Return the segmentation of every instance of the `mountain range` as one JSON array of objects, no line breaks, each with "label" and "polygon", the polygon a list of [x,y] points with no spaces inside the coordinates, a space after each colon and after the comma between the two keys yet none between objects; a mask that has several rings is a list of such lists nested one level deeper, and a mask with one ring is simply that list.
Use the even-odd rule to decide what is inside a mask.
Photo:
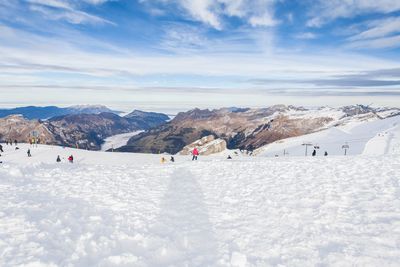
[{"label": "mountain range", "polygon": [[[165,123],[170,118],[166,115],[161,113],[147,112],[136,110],[126,116],[122,117],[117,114],[109,112],[93,113],[95,110],[100,111],[104,108],[94,108],[80,108],[78,113],[77,109],[73,108],[75,114],[71,114],[52,117],[45,120],[27,118],[20,114],[16,115],[10,115],[0,119],[0,140],[16,140],[20,142],[29,142],[35,136],[40,139],[40,143],[80,148],[92,150],[99,150],[105,138],[118,134],[141,130],[147,130]],[[33,108],[29,110],[41,110]],[[83,112],[93,112],[91,113],[81,113]]]},{"label": "mountain range", "polygon": [[102,105],[76,105],[72,106],[63,108],[55,106],[44,106],[46,107],[31,106],[21,107],[9,109],[0,109],[0,118],[6,117],[10,115],[21,115],[26,118],[31,120],[32,119],[39,119],[43,120],[58,116],[76,114],[97,114],[105,112],[119,114],[122,112],[112,110]]},{"label": "mountain range", "polygon": [[179,113],[173,120],[131,138],[126,145],[116,150],[124,152],[167,153],[176,154],[187,145],[205,136],[211,135],[226,141],[228,149],[238,149],[252,151],[265,145],[286,138],[299,136],[346,124],[352,121],[359,121],[359,122],[383,119],[392,116],[400,115],[400,108],[375,108],[361,105],[347,106],[339,108],[331,108],[327,107],[313,108],[279,105],[266,108],[253,109],[245,108],[224,108],[212,110],[204,110],[196,109]]},{"label": "mountain range", "polygon": [[[123,117],[104,106],[75,106],[67,108],[47,107],[29,107],[12,110],[19,115],[11,115],[0,119],[0,140],[15,140],[26,142],[35,135],[40,138],[41,143],[74,147],[92,150],[99,150],[107,137],[138,131],[144,131],[130,138],[126,145],[113,150],[122,152],[165,153],[175,154],[179,152],[186,146],[206,136],[210,136],[225,141],[227,149],[237,149],[251,151],[283,139],[305,135],[356,122],[366,122],[384,119],[390,117],[400,115],[400,108],[377,108],[361,105],[346,106],[338,108],[325,107],[309,108],[298,106],[275,105],[265,108],[223,108],[211,110],[207,109],[195,109],[178,113],[172,120],[165,114],[135,110]],[[70,112],[67,114],[48,117],[59,112]]]}]

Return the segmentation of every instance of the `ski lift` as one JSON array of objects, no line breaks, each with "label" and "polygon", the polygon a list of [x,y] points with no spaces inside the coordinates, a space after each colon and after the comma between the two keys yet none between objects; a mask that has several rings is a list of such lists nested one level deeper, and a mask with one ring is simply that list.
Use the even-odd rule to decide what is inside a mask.
[{"label": "ski lift", "polygon": [[305,146],[305,156],[307,156],[308,152],[308,146],[312,146],[312,143],[310,142],[303,142],[302,146]]}]

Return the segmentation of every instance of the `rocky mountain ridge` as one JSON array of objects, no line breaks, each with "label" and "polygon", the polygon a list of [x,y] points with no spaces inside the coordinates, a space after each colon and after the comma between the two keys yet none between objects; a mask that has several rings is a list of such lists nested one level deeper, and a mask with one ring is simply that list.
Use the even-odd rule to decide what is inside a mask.
[{"label": "rocky mountain ridge", "polygon": [[228,148],[235,149],[252,150],[281,139],[302,135],[345,124],[355,120],[360,121],[376,120],[392,116],[400,115],[400,109],[394,108],[375,108],[361,105],[347,106],[339,108],[322,107],[309,109],[310,108],[280,105],[264,108],[255,109],[245,108],[224,108],[212,110],[206,110],[195,109],[177,114],[175,118],[167,123],[131,138],[126,146],[120,147],[118,151],[129,152],[160,153],[165,152],[173,154],[178,153],[186,146],[205,136],[212,135],[226,141]]},{"label": "rocky mountain ridge", "polygon": [[4,118],[0,118],[0,140],[17,140],[20,142],[29,142],[35,136],[39,138],[41,143],[48,144],[82,148],[92,150],[99,150],[106,137],[123,133],[141,130],[147,130],[153,127],[156,127],[164,123],[169,119],[166,115],[159,113],[149,113],[147,118],[147,112],[141,112],[140,115],[134,115],[127,117],[122,117],[116,114],[104,112],[97,114],[72,114],[54,117],[44,121],[38,120],[29,120],[20,115],[11,115]]}]

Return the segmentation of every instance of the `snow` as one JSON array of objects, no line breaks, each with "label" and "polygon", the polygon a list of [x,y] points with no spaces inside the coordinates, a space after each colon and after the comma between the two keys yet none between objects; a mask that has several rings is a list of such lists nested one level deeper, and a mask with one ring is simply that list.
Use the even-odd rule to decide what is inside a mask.
[{"label": "snow", "polygon": [[[317,156],[323,156],[325,151],[330,155],[344,155],[343,145],[348,144],[349,148],[347,152],[348,155],[358,155],[364,153],[370,155],[381,155],[394,152],[387,147],[392,136],[397,136],[394,132],[388,136],[384,133],[400,124],[400,116],[396,116],[385,119],[362,122],[358,121],[350,122],[345,125],[331,128],[310,134],[281,140],[275,142],[267,145],[256,150],[255,154],[262,156],[283,156],[284,152],[288,156],[305,156],[305,146],[301,145],[304,143],[311,143],[313,146],[307,148],[310,156],[314,146],[318,146]],[[385,139],[381,138],[379,142],[376,136],[386,136]],[[400,140],[400,138],[393,138],[396,140]],[[395,144],[390,145],[395,147]],[[372,146],[373,141],[375,145]]]},{"label": "snow", "polygon": [[[189,156],[175,156],[176,162],[161,164],[159,155],[96,152],[49,146],[31,147],[32,159],[25,156],[28,145],[22,144],[19,151],[6,145],[0,166],[0,266],[379,266],[396,266],[400,261],[400,156],[396,154],[316,157],[238,157],[228,160],[221,156],[200,157],[197,162],[192,162]],[[398,144],[398,128],[392,125],[391,144]],[[72,165],[64,160],[71,153],[77,161]],[[63,162],[55,163],[56,155],[63,157]]]},{"label": "snow", "polygon": [[364,149],[363,154],[368,155],[374,155],[379,154],[377,155],[392,154],[400,154],[400,126],[396,122],[393,127],[388,129],[383,132],[378,133],[378,134],[367,142]]},{"label": "snow", "polygon": [[328,107],[324,107],[320,108],[312,108],[302,111],[295,109],[291,109],[285,113],[291,117],[306,119],[314,119],[318,118],[325,117],[333,118],[333,121],[337,122],[345,116],[345,114],[342,110]]},{"label": "snow", "polygon": [[113,148],[115,149],[123,146],[127,144],[127,143],[130,138],[143,132],[144,131],[135,131],[133,132],[115,135],[110,137],[106,138],[104,143],[101,148],[101,151],[106,151]]}]

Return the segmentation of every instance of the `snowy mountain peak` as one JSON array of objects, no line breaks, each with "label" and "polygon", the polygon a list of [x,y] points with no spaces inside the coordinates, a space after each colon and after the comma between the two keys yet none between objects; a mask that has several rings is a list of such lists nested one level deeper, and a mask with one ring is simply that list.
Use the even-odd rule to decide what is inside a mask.
[{"label": "snowy mountain peak", "polygon": [[117,111],[114,111],[103,105],[76,105],[66,108],[72,111],[72,113],[80,113],[97,114],[105,112],[110,113],[115,113],[117,114],[121,112]]}]

